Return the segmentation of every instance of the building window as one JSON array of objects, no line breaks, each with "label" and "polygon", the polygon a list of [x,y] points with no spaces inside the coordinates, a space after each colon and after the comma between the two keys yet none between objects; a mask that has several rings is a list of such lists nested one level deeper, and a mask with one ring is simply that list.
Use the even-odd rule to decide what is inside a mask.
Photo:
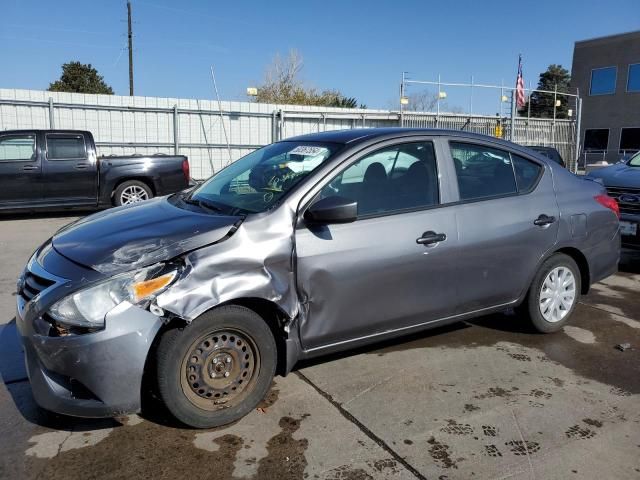
[{"label": "building window", "polygon": [[599,151],[606,151],[607,149],[609,134],[609,129],[585,129],[584,150],[588,152]]},{"label": "building window", "polygon": [[620,144],[619,149],[621,154],[631,154],[640,151],[640,128],[622,128],[621,131]]},{"label": "building window", "polygon": [[640,63],[638,64],[629,64],[627,83],[627,92],[640,92]]},{"label": "building window", "polygon": [[614,94],[616,87],[617,67],[613,66],[612,67],[598,68],[591,71],[590,95],[597,95]]}]

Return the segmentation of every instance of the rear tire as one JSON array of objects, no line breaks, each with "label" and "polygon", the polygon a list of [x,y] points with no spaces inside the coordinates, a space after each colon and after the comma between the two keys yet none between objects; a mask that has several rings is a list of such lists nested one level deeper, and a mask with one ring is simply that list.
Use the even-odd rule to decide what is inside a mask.
[{"label": "rear tire", "polygon": [[581,277],[579,268],[574,260],[570,256],[560,253],[556,253],[543,262],[533,280],[523,304],[519,307],[518,312],[523,314],[538,332],[549,333],[561,330],[569,321],[578,302],[581,290]]},{"label": "rear tire", "polygon": [[113,199],[115,206],[119,206],[131,204],[150,199],[154,197],[152,190],[146,183],[136,180],[128,180],[119,185],[114,192],[114,199]]},{"label": "rear tire", "polygon": [[166,331],[160,340],[157,351],[158,388],[160,396],[170,412],[180,421],[195,428],[208,428],[220,426],[236,421],[254,409],[267,393],[275,374],[277,358],[277,347],[271,330],[262,318],[252,310],[239,306],[224,306],[205,313],[188,325]]}]

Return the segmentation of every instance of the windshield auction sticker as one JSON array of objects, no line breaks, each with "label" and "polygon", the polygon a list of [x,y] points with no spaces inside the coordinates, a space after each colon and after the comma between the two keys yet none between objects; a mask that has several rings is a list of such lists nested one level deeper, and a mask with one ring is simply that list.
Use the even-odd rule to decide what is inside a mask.
[{"label": "windshield auction sticker", "polygon": [[301,155],[308,156],[315,156],[323,154],[329,151],[327,148],[318,146],[312,146],[300,145],[295,148],[288,153],[291,154]]}]

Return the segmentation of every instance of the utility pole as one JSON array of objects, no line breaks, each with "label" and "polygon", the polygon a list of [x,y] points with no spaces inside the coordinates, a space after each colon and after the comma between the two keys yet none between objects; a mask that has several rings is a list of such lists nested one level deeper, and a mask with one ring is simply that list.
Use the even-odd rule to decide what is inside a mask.
[{"label": "utility pole", "polygon": [[131,2],[127,0],[128,22],[128,42],[129,64],[129,86],[130,96],[134,96],[133,71],[133,61],[132,30],[131,7]]}]

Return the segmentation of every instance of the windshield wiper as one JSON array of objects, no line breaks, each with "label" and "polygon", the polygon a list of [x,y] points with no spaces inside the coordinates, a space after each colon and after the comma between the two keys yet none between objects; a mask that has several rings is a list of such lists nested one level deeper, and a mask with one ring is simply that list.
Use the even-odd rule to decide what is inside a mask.
[{"label": "windshield wiper", "polygon": [[197,206],[203,209],[219,213],[223,211],[221,208],[214,205],[203,200],[198,200],[190,197],[182,197],[183,202],[188,204]]}]

